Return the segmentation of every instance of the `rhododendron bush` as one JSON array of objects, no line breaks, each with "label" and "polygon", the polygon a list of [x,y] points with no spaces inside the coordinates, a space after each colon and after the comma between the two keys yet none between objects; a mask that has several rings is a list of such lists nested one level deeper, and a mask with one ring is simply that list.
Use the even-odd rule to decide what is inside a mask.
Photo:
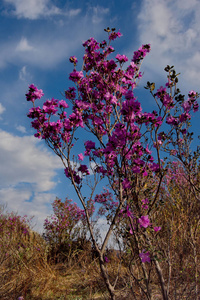
[{"label": "rhododendron bush", "polygon": [[[46,218],[44,222],[44,229],[43,238],[47,241],[48,245],[49,259],[57,262],[67,258],[70,254],[74,255],[75,250],[81,250],[77,248],[83,248],[88,243],[87,238],[88,240],[87,232],[88,234],[86,218],[84,210],[80,209],[75,202],[73,203],[71,199],[66,198],[64,203],[60,199],[56,198],[52,205],[54,214]],[[93,212],[93,204],[90,200],[87,204],[88,211]]]},{"label": "rhododendron bush", "polygon": [[[49,99],[39,106],[39,100],[44,96],[43,91],[34,85],[30,85],[26,97],[33,105],[28,114],[32,126],[36,132],[34,137],[44,139],[47,144],[60,158],[63,164],[66,177],[70,180],[82,205],[82,210],[79,216],[84,213],[93,245],[98,255],[102,275],[111,298],[115,299],[118,287],[117,282],[120,270],[115,279],[110,278],[105,257],[105,250],[112,233],[116,236],[119,243],[123,240],[126,250],[129,247],[130,263],[127,269],[131,280],[136,283],[141,294],[148,299],[152,298],[151,281],[151,269],[156,272],[163,299],[168,299],[170,282],[169,277],[167,282],[160,263],[159,254],[160,249],[156,241],[165,229],[159,222],[158,212],[169,192],[169,182],[173,177],[173,170],[169,171],[170,160],[179,161],[185,175],[184,180],[191,189],[195,198],[198,194],[197,173],[191,171],[198,165],[199,151],[192,153],[188,142],[192,137],[189,131],[191,119],[194,113],[198,111],[198,94],[194,91],[190,91],[186,99],[177,87],[178,75],[172,66],[167,66],[165,70],[167,77],[166,83],[156,90],[155,84],[148,81],[146,86],[155,101],[152,111],[146,111],[145,102],[136,98],[134,91],[142,77],[141,64],[151,49],[150,44],[143,45],[135,52],[130,60],[126,55],[116,54],[113,46],[114,40],[122,36],[121,32],[107,27],[108,41],[104,40],[99,43],[93,37],[82,44],[85,50],[80,70],[76,56],[70,57],[70,61],[73,65],[73,70],[68,77],[74,85],[65,91],[66,100]],[[109,227],[102,244],[98,243],[95,238],[92,219],[95,213],[106,217]],[[102,182],[106,186],[101,193],[97,193],[97,189],[102,186]],[[90,193],[84,189],[86,185],[90,188]]]},{"label": "rhododendron bush", "polygon": [[50,217],[45,219],[44,225],[45,233],[45,239],[49,241],[50,243],[54,243],[59,244],[63,242],[68,242],[73,239],[76,234],[77,229],[79,232],[79,228],[76,228],[78,222],[84,219],[84,211],[79,208],[76,203],[72,203],[72,200],[66,199],[64,203],[59,199],[56,199],[53,204],[53,206],[54,214]]}]

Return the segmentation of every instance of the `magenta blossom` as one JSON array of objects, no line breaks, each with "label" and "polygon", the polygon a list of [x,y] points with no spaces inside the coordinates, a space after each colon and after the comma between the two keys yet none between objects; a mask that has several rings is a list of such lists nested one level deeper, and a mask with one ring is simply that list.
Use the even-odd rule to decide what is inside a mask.
[{"label": "magenta blossom", "polygon": [[139,254],[140,257],[142,262],[145,263],[146,262],[150,263],[151,261],[150,257],[150,253],[148,252],[145,253],[143,249],[142,253]]},{"label": "magenta blossom", "polygon": [[44,94],[42,90],[40,88],[40,90],[35,86],[32,84],[29,87],[29,91],[26,95],[26,97],[27,101],[31,101],[33,102],[37,99],[41,99],[42,96],[44,96]]},{"label": "magenta blossom", "polygon": [[130,234],[134,234],[133,233],[132,227],[129,232]]},{"label": "magenta blossom", "polygon": [[141,200],[143,204],[142,203],[142,208],[147,209],[148,209],[148,205],[147,205],[149,202],[147,198]]},{"label": "magenta blossom", "polygon": [[91,149],[95,149],[95,143],[91,141],[86,141],[84,144],[86,149],[85,154],[86,156],[90,155]]},{"label": "magenta blossom", "polygon": [[79,154],[78,155],[78,159],[81,161],[83,161],[84,157],[82,153],[81,153]]},{"label": "magenta blossom", "polygon": [[78,61],[76,57],[75,56],[71,56],[69,59],[69,61],[75,65],[76,65]]},{"label": "magenta blossom", "polygon": [[161,227],[159,226],[155,227],[154,226],[154,231],[157,232],[161,230]]},{"label": "magenta blossom", "polygon": [[120,32],[120,31],[116,32],[111,32],[109,35],[109,40],[114,40],[118,37],[119,39],[122,35]]},{"label": "magenta blossom", "polygon": [[148,215],[144,216],[140,216],[142,217],[138,219],[138,221],[140,225],[140,227],[142,227],[146,228],[150,225],[150,221]]},{"label": "magenta blossom", "polygon": [[127,62],[128,61],[128,57],[125,55],[123,55],[117,54],[116,57],[117,60],[121,63]]},{"label": "magenta blossom", "polygon": [[88,168],[86,165],[82,165],[78,168],[78,172],[79,171],[84,174],[89,175],[90,175]]},{"label": "magenta blossom", "polygon": [[105,255],[104,260],[106,264],[107,262],[108,264],[109,260]]},{"label": "magenta blossom", "polygon": [[67,108],[70,106],[65,102],[67,101],[62,100],[61,99],[58,103],[60,107]]},{"label": "magenta blossom", "polygon": [[80,79],[84,77],[83,72],[81,71],[77,72],[79,71],[74,70],[74,71],[70,73],[69,79],[74,82],[78,82]]}]

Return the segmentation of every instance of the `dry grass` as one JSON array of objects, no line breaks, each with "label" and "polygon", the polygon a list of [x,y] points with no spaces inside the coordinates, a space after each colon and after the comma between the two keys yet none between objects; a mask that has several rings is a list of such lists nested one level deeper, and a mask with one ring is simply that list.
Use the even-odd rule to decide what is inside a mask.
[{"label": "dry grass", "polygon": [[[79,300],[88,299],[92,300],[109,299],[105,286],[101,277],[97,259],[89,262],[88,259],[88,253],[80,252],[77,261],[70,261],[70,265],[66,263],[51,264],[47,262],[47,254],[42,241],[38,236],[33,244],[37,246],[40,245],[40,251],[33,250],[32,243],[29,248],[24,251],[17,249],[10,241],[9,246],[9,251],[2,246],[0,255],[1,259],[0,270],[0,299],[5,300],[14,300],[21,296],[25,299],[39,300],[48,299],[63,299]],[[126,299],[134,299],[132,294],[130,294],[130,283],[131,285],[130,275],[126,267],[122,265],[120,271],[119,278],[116,287],[119,291],[117,299],[121,300]],[[185,282],[179,280],[174,287],[174,292],[176,289],[176,295],[171,295],[171,299],[192,299],[192,286]],[[118,273],[119,261],[111,261],[107,264],[108,272],[110,275],[111,281],[115,279]],[[154,283],[153,299],[156,300],[162,299],[158,285]],[[132,288],[136,296],[140,297],[141,290],[133,283]]]},{"label": "dry grass", "polygon": [[[13,234],[12,237],[7,234],[1,234],[0,261],[0,299],[10,300],[18,299],[18,297],[22,296],[26,299],[75,299],[104,299],[104,295],[105,287],[99,274],[99,268],[96,260],[88,262],[88,253],[81,251],[76,259],[72,257],[63,263],[51,264],[48,260],[47,246],[42,238],[31,230],[31,234],[28,236]],[[24,246],[19,248],[19,240],[22,245]]]},{"label": "dry grass", "polygon": [[[92,252],[88,248],[70,253],[63,262],[55,263],[54,257],[49,257],[48,247],[43,238],[32,230],[28,229],[28,234],[24,235],[21,230],[9,232],[5,227],[0,233],[0,299],[5,300],[16,300],[21,296],[26,300],[54,300],[58,299],[77,300],[108,300],[109,296],[100,273],[98,259],[92,258]],[[173,232],[171,239],[172,266],[170,296],[171,300],[195,299],[193,260],[192,251],[188,245],[186,251],[182,251],[184,239],[180,240],[180,233],[181,227],[176,226],[179,230]],[[108,256],[109,261],[106,265],[109,276],[112,283],[118,278],[116,285],[117,295],[117,300],[134,299],[146,299],[142,295],[141,290],[131,275],[130,270],[132,270],[132,274],[137,275],[139,279],[142,273],[137,261],[131,265],[131,257],[127,254],[122,260],[118,255]],[[162,298],[157,278],[155,271],[152,266],[151,286],[152,288],[152,300],[160,300]],[[169,238],[167,234],[158,236],[156,242],[165,248],[165,240]],[[159,262],[167,275],[167,262],[164,259]],[[147,264],[147,268],[151,268],[151,264]]]}]

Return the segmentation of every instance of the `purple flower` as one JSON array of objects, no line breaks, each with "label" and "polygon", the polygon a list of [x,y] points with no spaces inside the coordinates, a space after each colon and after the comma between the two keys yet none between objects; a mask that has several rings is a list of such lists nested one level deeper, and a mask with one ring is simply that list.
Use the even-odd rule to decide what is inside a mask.
[{"label": "purple flower", "polygon": [[42,90],[40,89],[39,91],[37,87],[32,84],[29,87],[29,93],[26,94],[26,97],[27,101],[32,101],[33,103],[36,99],[40,99],[44,94]]},{"label": "purple flower", "polygon": [[118,36],[119,38],[123,35],[120,33],[120,31],[116,32],[111,32],[109,36],[109,40],[115,40]]},{"label": "purple flower", "polygon": [[196,112],[197,112],[199,108],[199,105],[196,100],[193,104],[193,111]]},{"label": "purple flower", "polygon": [[174,125],[177,126],[179,122],[180,121],[176,118],[172,116],[170,116],[166,118],[166,123],[170,125]]},{"label": "purple flower", "polygon": [[76,57],[75,56],[71,56],[69,59],[69,61],[75,65],[76,65],[78,61]]},{"label": "purple flower", "polygon": [[48,114],[55,114],[58,110],[55,108],[58,107],[58,100],[57,100],[53,98],[51,100],[47,100],[43,105],[43,111]]},{"label": "purple flower", "polygon": [[193,98],[196,97],[197,97],[197,93],[193,90],[191,90],[188,95],[188,96]]},{"label": "purple flower", "polygon": [[86,149],[94,149],[95,147],[95,143],[91,141],[86,141],[85,144]]},{"label": "purple flower", "polygon": [[161,227],[160,226],[156,226],[155,228],[154,226],[154,231],[157,232],[161,230]]},{"label": "purple flower", "polygon": [[181,106],[182,106],[185,112],[189,112],[191,108],[191,104],[189,100],[187,100],[183,102]]},{"label": "purple flower", "polygon": [[69,88],[66,92],[65,90],[65,95],[66,99],[72,100],[75,99],[76,95],[76,92],[74,91],[76,91],[74,87],[69,87]]},{"label": "purple flower", "polygon": [[189,113],[186,112],[182,113],[179,117],[180,123],[185,122],[187,120],[191,119],[191,117]]},{"label": "purple flower", "polygon": [[61,100],[57,103],[61,106],[59,107],[67,108],[70,106],[63,100]]},{"label": "purple flower", "polygon": [[131,184],[127,178],[125,178],[122,183],[123,188],[126,189],[130,189],[131,188]]},{"label": "purple flower", "polygon": [[179,152],[175,149],[172,149],[170,152],[170,155],[175,155]]},{"label": "purple flower", "polygon": [[143,46],[139,48],[138,51],[135,51],[133,57],[132,61],[137,64],[138,63],[145,57],[147,53],[149,53],[151,48],[150,45],[151,44],[147,44],[145,45],[141,45]]},{"label": "purple flower", "polygon": [[183,129],[181,130],[182,134],[186,134],[187,132],[187,130],[185,129]]},{"label": "purple flower", "polygon": [[150,263],[151,261],[150,257],[150,253],[148,252],[145,253],[143,249],[142,253],[139,254],[140,257],[142,262],[145,263],[146,262]]},{"label": "purple flower", "polygon": [[165,89],[162,85],[157,91],[156,95],[159,99],[160,98],[166,94],[166,87]]},{"label": "purple flower", "polygon": [[82,183],[81,182],[81,179],[79,175],[77,175],[77,174],[74,170],[73,172],[72,170],[70,174],[69,168],[66,168],[64,171],[65,174],[67,178],[71,178],[71,174],[72,172],[72,175],[74,179],[74,181],[78,184]]},{"label": "purple flower", "polygon": [[105,255],[104,260],[107,264],[109,261],[109,260]]},{"label": "purple flower", "polygon": [[158,172],[160,169],[159,164],[153,163],[150,167],[153,172]]},{"label": "purple flower", "polygon": [[146,228],[150,225],[150,221],[148,215],[144,216],[140,216],[142,217],[138,219],[138,221],[140,225],[140,227],[142,227]]},{"label": "purple flower", "polygon": [[95,149],[95,143],[91,141],[86,141],[85,144],[86,151],[85,152],[84,151],[85,155],[90,155],[91,149]]},{"label": "purple flower", "polygon": [[128,57],[125,55],[123,55],[117,54],[115,58],[121,63],[127,62],[128,61]]},{"label": "purple flower", "polygon": [[78,171],[82,172],[80,173],[85,173],[86,175],[90,175],[88,168],[86,165],[81,165],[78,169]]},{"label": "purple flower", "polygon": [[142,208],[147,209],[148,209],[148,205],[147,205],[149,202],[150,201],[146,198],[141,200],[143,204],[142,207]]},{"label": "purple flower", "polygon": [[84,72],[80,71],[79,72],[75,70],[71,73],[70,74],[69,79],[73,81],[73,82],[77,82],[82,78],[84,77],[83,73]]},{"label": "purple flower", "polygon": [[81,153],[79,154],[78,155],[78,159],[81,161],[83,161],[84,157],[82,153]]}]

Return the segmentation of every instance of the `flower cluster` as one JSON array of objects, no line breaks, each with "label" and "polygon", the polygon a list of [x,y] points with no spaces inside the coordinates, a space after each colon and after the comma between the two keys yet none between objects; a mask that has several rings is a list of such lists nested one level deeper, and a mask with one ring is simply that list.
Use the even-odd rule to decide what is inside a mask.
[{"label": "flower cluster", "polygon": [[97,203],[101,204],[101,208],[100,206],[98,213],[100,215],[106,215],[106,213],[114,212],[118,206],[118,204],[117,202],[113,200],[113,196],[108,189],[104,189],[104,192],[100,192],[102,193],[96,195],[94,201],[96,203]]},{"label": "flower cluster", "polygon": [[145,44],[147,45],[143,45],[137,50],[139,51],[135,51],[133,57],[132,62],[133,60],[133,62],[138,64],[150,51],[151,47],[150,48],[150,44]]},{"label": "flower cluster", "polygon": [[34,87],[34,84],[31,84],[29,87],[29,91],[26,95],[26,97],[27,101],[31,101],[34,102],[36,100],[41,98],[44,94],[42,90],[40,89],[39,91],[38,89],[35,85]]}]

